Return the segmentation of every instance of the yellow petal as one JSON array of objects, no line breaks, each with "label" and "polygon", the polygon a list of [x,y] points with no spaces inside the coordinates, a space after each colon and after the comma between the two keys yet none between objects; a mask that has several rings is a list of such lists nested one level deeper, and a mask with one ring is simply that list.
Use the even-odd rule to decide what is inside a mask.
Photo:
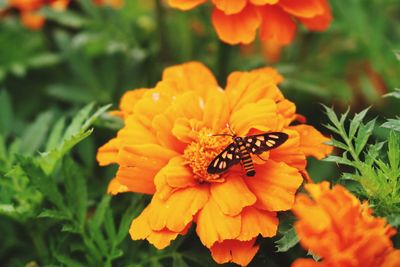
[{"label": "yellow petal", "polygon": [[251,261],[253,259],[259,248],[259,246],[255,244],[256,239],[248,241],[228,240],[216,244],[212,246],[211,251],[213,259],[218,263],[221,264],[229,262],[232,262],[242,266],[247,266]]},{"label": "yellow petal", "polygon": [[147,194],[155,194],[155,186],[153,181],[157,171],[151,169],[147,169],[135,167],[120,166],[118,170],[116,176],[116,180],[117,178],[119,184],[123,185],[126,191]]},{"label": "yellow petal", "polygon": [[246,135],[251,128],[257,129],[264,132],[271,131],[280,130],[283,126],[282,122],[277,120],[276,105],[274,101],[270,99],[264,99],[254,103],[250,103],[245,105],[238,110],[234,111],[230,119],[230,124],[237,134],[241,136]]},{"label": "yellow petal", "polygon": [[275,212],[270,212],[262,210],[259,210],[254,207],[245,207],[241,214],[242,216],[242,226],[240,235],[236,238],[239,240],[244,241],[250,240],[256,237],[260,234],[264,237],[272,237],[276,235],[279,222]]},{"label": "yellow petal", "polygon": [[300,150],[307,156],[312,156],[318,159],[322,159],[332,152],[333,148],[334,147],[324,144],[331,140],[324,136],[313,127],[308,125],[301,124],[289,128],[297,131],[300,135]]},{"label": "yellow petal", "polygon": [[216,241],[222,242],[223,240],[236,238],[240,234],[241,226],[241,215],[234,216],[230,216],[223,214],[219,207],[213,198],[211,197],[200,212],[198,214],[196,231],[201,241],[206,247],[210,248]]},{"label": "yellow petal", "polygon": [[172,193],[168,199],[162,200],[155,194],[152,200],[149,210],[149,223],[152,230],[161,230],[165,228],[172,231],[177,232],[183,231],[188,224],[192,222],[194,216],[204,205],[207,201],[209,196],[209,191],[208,186],[198,186],[178,190]]},{"label": "yellow petal", "polygon": [[139,216],[132,221],[129,232],[132,239],[135,240],[146,239],[158,249],[162,249],[168,246],[172,240],[173,240],[177,237],[179,233],[170,231],[165,229],[158,231],[154,231],[149,227],[148,220],[148,215],[149,207],[147,207]]},{"label": "yellow petal", "polygon": [[244,207],[252,205],[256,202],[256,198],[254,194],[249,190],[241,177],[237,175],[230,175],[226,178],[224,183],[213,183],[210,188],[211,193],[213,198],[220,208],[223,213],[227,215],[234,216],[239,215]]},{"label": "yellow petal", "polygon": [[254,179],[246,179],[245,181],[250,189],[257,197],[258,202],[254,205],[258,208],[270,211],[282,211],[291,209],[294,203],[295,193],[302,183],[303,179],[298,170],[285,164],[284,162],[277,163],[271,160],[270,160],[263,165],[256,165],[256,174]]},{"label": "yellow petal", "polygon": [[97,153],[96,158],[99,163],[100,166],[105,166],[114,163],[118,163],[119,140],[117,138],[113,138],[105,144],[99,148]]}]

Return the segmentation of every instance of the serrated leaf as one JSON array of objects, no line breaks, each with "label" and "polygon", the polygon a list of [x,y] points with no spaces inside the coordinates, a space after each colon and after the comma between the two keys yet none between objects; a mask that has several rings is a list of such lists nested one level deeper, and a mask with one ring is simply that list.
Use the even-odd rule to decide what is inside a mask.
[{"label": "serrated leaf", "polygon": [[39,149],[46,139],[48,130],[50,127],[51,121],[53,117],[52,113],[48,111],[43,113],[38,116],[35,120],[24,132],[21,138],[20,152],[25,155],[31,155],[35,152],[39,152]]},{"label": "serrated leaf", "polygon": [[278,240],[275,243],[277,249],[276,252],[285,252],[287,251],[296,245],[299,241],[299,240],[294,228],[291,228],[291,229],[284,233],[282,237]]},{"label": "serrated leaf", "polygon": [[354,166],[354,163],[351,161],[345,158],[340,157],[331,155],[329,155],[329,156],[323,159],[323,161],[329,162],[333,162],[339,164],[347,165],[350,166]]},{"label": "serrated leaf", "polygon": [[48,140],[46,144],[45,151],[49,151],[53,149],[56,149],[63,133],[63,132],[65,125],[65,118],[60,118],[53,127],[50,133]]},{"label": "serrated leaf", "polygon": [[339,123],[342,128],[344,128],[344,124],[346,120],[350,110],[350,108],[348,107],[345,113],[341,114],[340,118]]},{"label": "serrated leaf", "polygon": [[388,119],[387,122],[386,122],[381,125],[381,127],[393,130],[399,132],[400,132],[400,118],[396,118],[398,119]]},{"label": "serrated leaf", "polygon": [[373,131],[375,126],[376,119],[374,119],[365,124],[365,125],[361,123],[358,131],[357,136],[355,140],[355,151],[358,156],[360,153],[364,148],[368,141],[368,140],[372,134]]},{"label": "serrated leaf", "polygon": [[33,185],[48,199],[61,210],[65,210],[65,206],[64,204],[62,195],[57,186],[54,180],[45,174],[40,167],[39,167],[34,163],[32,158],[26,158],[18,155],[17,160],[23,170],[30,179]]},{"label": "serrated leaf", "polygon": [[398,88],[394,88],[396,89],[392,92],[388,93],[382,96],[385,97],[393,97],[399,99],[400,99],[400,89]]},{"label": "serrated leaf", "polygon": [[341,142],[334,139],[332,139],[327,142],[325,143],[327,144],[335,147],[340,148],[344,150],[347,150],[348,148],[349,147],[345,144]]},{"label": "serrated leaf", "polygon": [[324,105],[323,106],[325,110],[325,112],[329,119],[332,124],[338,128],[340,127],[340,123],[338,118],[333,109],[328,107]]},{"label": "serrated leaf", "polygon": [[365,163],[368,165],[372,165],[377,158],[380,154],[380,152],[386,142],[379,142],[372,145],[369,145],[367,150],[364,154],[365,158]]},{"label": "serrated leaf", "polygon": [[368,109],[365,109],[359,113],[356,113],[354,117],[351,121],[349,131],[349,135],[348,133],[349,139],[352,139],[355,135],[357,130],[370,108],[366,108]]},{"label": "serrated leaf", "polygon": [[86,119],[87,120],[89,116],[89,115],[92,110],[94,106],[94,103],[90,103],[81,109],[74,117],[72,121],[67,128],[63,137],[64,140],[68,140],[73,136],[80,132],[84,131],[87,129],[83,129],[83,125]]}]

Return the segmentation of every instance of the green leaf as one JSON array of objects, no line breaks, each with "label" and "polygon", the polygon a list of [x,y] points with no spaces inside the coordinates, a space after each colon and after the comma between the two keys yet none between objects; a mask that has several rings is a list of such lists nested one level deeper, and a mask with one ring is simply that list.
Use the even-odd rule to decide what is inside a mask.
[{"label": "green leaf", "polygon": [[2,135],[6,138],[11,131],[12,131],[13,121],[13,111],[11,99],[7,91],[1,89],[0,94],[0,112],[1,116],[0,123],[0,135]]},{"label": "green leaf", "polygon": [[356,113],[353,119],[351,120],[349,132],[348,137],[349,135],[349,139],[352,139],[355,135],[356,132],[363,120],[370,108],[366,108],[368,109],[365,109],[359,113]]},{"label": "green leaf", "polygon": [[77,144],[81,141],[87,137],[92,133],[93,129],[88,129],[100,115],[108,109],[111,105],[107,105],[100,108],[92,115],[89,115],[93,107],[93,104],[89,104],[81,109],[66,129],[64,134],[57,146],[57,147],[45,153],[42,153],[42,157],[40,159],[40,164],[44,171],[48,174],[52,173],[60,159]]},{"label": "green leaf", "polygon": [[86,215],[87,203],[87,193],[86,182],[83,174],[81,170],[77,165],[70,157],[66,157],[62,165],[62,170],[63,174],[66,193],[66,198],[69,208],[75,215],[77,221],[82,231]]},{"label": "green leaf", "polygon": [[349,147],[345,144],[341,142],[334,139],[332,139],[327,142],[325,143],[327,144],[335,147],[340,148],[344,150],[347,150],[348,148]]},{"label": "green leaf", "polygon": [[325,112],[328,117],[330,121],[336,128],[340,128],[340,123],[338,118],[333,109],[328,107],[324,105],[323,106],[325,110]]},{"label": "green leaf", "polygon": [[106,212],[109,207],[110,201],[111,201],[111,197],[108,195],[104,195],[99,205],[98,205],[94,215],[91,219],[89,224],[92,230],[95,230],[99,228],[103,224]]},{"label": "green leaf", "polygon": [[57,210],[45,209],[45,210],[41,212],[38,216],[40,218],[50,218],[60,220],[70,220],[71,218],[65,213],[61,211]]},{"label": "green leaf", "polygon": [[375,126],[376,119],[374,119],[365,124],[361,123],[358,131],[357,136],[355,140],[355,151],[358,156],[364,148],[368,141],[368,140],[372,134],[373,131]]},{"label": "green leaf", "polygon": [[328,162],[333,162],[339,164],[350,166],[354,166],[354,163],[351,161],[345,158],[340,157],[331,155],[330,155],[322,160]]},{"label": "green leaf", "polygon": [[388,149],[388,159],[390,164],[390,168],[392,172],[397,173],[395,174],[400,175],[399,171],[400,163],[400,135],[395,132],[391,131],[389,136]]},{"label": "green leaf", "polygon": [[35,152],[39,152],[40,148],[46,139],[48,130],[50,127],[51,121],[53,117],[52,113],[48,111],[43,113],[39,115],[36,119],[24,132],[21,138],[20,152],[25,155],[31,155]]},{"label": "green leaf", "polygon": [[289,229],[291,230],[286,231],[280,239],[275,242],[276,248],[277,248],[276,252],[285,252],[294,247],[299,241],[299,240],[294,228]]},{"label": "green leaf", "polygon": [[399,99],[400,99],[400,89],[398,88],[394,88],[396,89],[392,92],[388,93],[382,96],[385,97],[393,97]]},{"label": "green leaf", "polygon": [[398,119],[388,119],[387,122],[386,122],[381,125],[381,127],[390,129],[395,131],[400,132],[400,118],[396,118]]},{"label": "green leaf", "polygon": [[36,165],[33,161],[33,159],[20,156],[18,155],[17,160],[21,167],[29,178],[34,186],[48,199],[55,205],[57,206],[59,210],[65,210],[65,207],[62,195],[57,186],[56,182],[44,173],[41,168]]},{"label": "green leaf", "polygon": [[65,119],[61,117],[53,127],[48,138],[48,140],[46,144],[45,151],[49,151],[53,149],[56,149],[59,143],[64,130],[65,124]]}]

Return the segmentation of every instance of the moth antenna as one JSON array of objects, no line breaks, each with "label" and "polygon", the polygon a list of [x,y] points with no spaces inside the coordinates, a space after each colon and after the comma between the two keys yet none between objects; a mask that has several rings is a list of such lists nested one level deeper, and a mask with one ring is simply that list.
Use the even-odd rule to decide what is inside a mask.
[{"label": "moth antenna", "polygon": [[232,135],[228,134],[214,134],[210,136],[228,136],[232,137]]},{"label": "moth antenna", "polygon": [[236,136],[236,134],[232,129],[229,124],[228,122],[226,125],[226,126],[229,130],[231,132],[232,136]]}]

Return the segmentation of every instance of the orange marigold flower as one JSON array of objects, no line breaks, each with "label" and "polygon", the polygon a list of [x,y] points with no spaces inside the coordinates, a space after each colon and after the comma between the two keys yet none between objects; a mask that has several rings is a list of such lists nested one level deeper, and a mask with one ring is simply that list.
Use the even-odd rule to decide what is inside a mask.
[{"label": "orange marigold flower", "polygon": [[[132,223],[130,231],[133,240],[145,239],[161,250],[179,235],[183,235],[192,224],[196,223],[196,231],[202,243],[211,250],[213,258],[219,263],[230,262],[247,265],[259,249],[255,242],[257,236],[271,237],[276,234],[278,223],[276,212],[291,209],[296,192],[303,180],[300,172],[305,172],[306,157],[311,155],[319,158],[330,152],[330,148],[322,143],[328,140],[312,127],[305,125],[289,126],[297,118],[295,105],[283,96],[276,84],[283,79],[274,69],[264,68],[248,72],[235,72],[230,74],[225,91],[220,88],[211,72],[203,64],[192,62],[165,69],[161,82],[151,89],[140,89],[127,92],[122,98],[118,115],[124,119],[125,125],[114,138],[100,148],[96,157],[101,165],[117,163],[119,168],[109,187],[109,193],[130,192],[154,194],[150,204]],[[227,132],[227,122],[240,137],[262,132],[279,131],[289,134],[289,139],[281,146],[260,156],[267,161],[254,158],[256,175],[252,177],[245,177],[239,164],[222,174],[208,174],[207,168],[211,161],[232,141],[231,137],[212,135]]]},{"label": "orange marigold flower", "polygon": [[320,184],[309,184],[304,185],[311,196],[311,198],[305,195],[299,195],[293,208],[293,211],[299,220],[295,223],[295,228],[300,240],[301,245],[305,248],[323,258],[319,263],[311,259],[298,259],[293,263],[292,267],[307,267],[316,266],[325,267],[337,266],[356,267],[360,266],[367,267],[377,267],[400,266],[400,251],[394,249],[390,238],[396,233],[395,229],[388,225],[385,219],[373,217],[372,212],[367,203],[361,204],[359,200],[342,186],[337,185],[330,189],[328,181]]},{"label": "orange marigold flower", "polygon": [[[323,31],[328,27],[332,19],[331,11],[327,0],[238,0],[234,1],[220,0],[211,0],[214,7],[212,15],[212,21],[215,29],[220,39],[225,42],[231,44],[235,44],[242,43],[246,44],[252,42],[255,38],[257,29],[259,29],[260,37],[264,40],[269,39],[274,40],[280,44],[286,44],[291,43],[294,38],[296,30],[296,20],[304,25],[308,30],[317,31]],[[208,1],[206,0],[167,0],[170,6],[183,10],[191,9]]]},{"label": "orange marigold flower", "polygon": [[40,29],[45,24],[45,18],[37,12],[43,7],[47,5],[51,7],[52,9],[56,10],[61,11],[65,10],[68,5],[70,1],[68,0],[27,0],[10,0],[9,5],[17,9],[21,12],[21,20],[24,25],[28,28],[34,30]]},{"label": "orange marigold flower", "polygon": [[[70,2],[70,0],[10,0],[9,6],[15,8],[19,10],[21,14],[21,20],[24,25],[29,29],[36,30],[42,28],[45,22],[45,18],[39,14],[39,11],[42,7],[47,6],[57,11],[62,11],[66,9]],[[94,4],[99,5],[109,5],[115,8],[123,7],[123,0],[93,0]]]},{"label": "orange marigold flower", "polygon": [[124,2],[124,0],[93,0],[93,2],[97,5],[108,5],[114,8],[121,8],[123,6]]}]

